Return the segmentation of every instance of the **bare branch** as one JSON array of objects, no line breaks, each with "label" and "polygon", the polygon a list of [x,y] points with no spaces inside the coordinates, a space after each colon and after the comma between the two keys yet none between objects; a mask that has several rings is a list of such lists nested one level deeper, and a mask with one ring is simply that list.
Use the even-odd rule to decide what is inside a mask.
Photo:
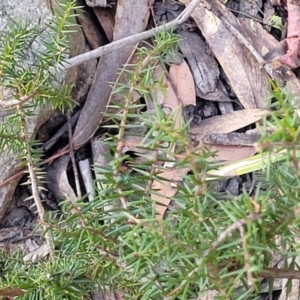
[{"label": "bare branch", "polygon": [[199,4],[203,0],[193,0],[178,17],[174,20],[170,22],[160,26],[147,31],[124,38],[113,42],[109,44],[98,48],[88,52],[82,54],[67,60],[62,64],[62,68],[66,70],[95,58],[97,58],[105,54],[126,46],[133,43],[137,43],[143,40],[147,39],[165,31],[171,31],[186,21],[194,10]]},{"label": "bare branch", "polygon": [[23,104],[26,102],[30,101],[37,93],[38,91],[38,89],[34,89],[29,95],[23,96],[16,100],[17,99],[5,101],[0,101],[0,106],[6,109],[11,109]]},{"label": "bare branch", "polygon": [[267,268],[262,271],[261,271],[256,274],[258,277],[267,278],[273,278],[292,279],[296,279],[300,280],[300,272],[299,270],[295,270],[272,268]]},{"label": "bare branch", "polygon": [[249,216],[234,223],[221,233],[217,239],[217,240],[212,243],[210,249],[208,249],[201,254],[201,257],[207,256],[211,251],[216,249],[231,233],[238,229],[242,226],[246,225],[249,221],[257,221],[259,217],[259,214],[253,214]]}]

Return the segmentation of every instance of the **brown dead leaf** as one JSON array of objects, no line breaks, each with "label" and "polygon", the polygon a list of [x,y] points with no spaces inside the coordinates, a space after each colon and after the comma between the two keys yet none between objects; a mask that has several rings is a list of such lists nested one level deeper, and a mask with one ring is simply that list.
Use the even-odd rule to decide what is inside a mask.
[{"label": "brown dead leaf", "polygon": [[[245,46],[241,44],[224,23],[210,10],[199,5],[191,15],[194,19],[206,40],[230,81],[231,85],[242,105],[246,108],[260,108],[266,105],[265,99],[267,98],[269,91],[269,86],[268,75]],[[211,6],[221,12],[223,16],[226,16],[227,21],[237,29],[249,40],[247,34],[234,15],[222,4],[216,0],[209,0]],[[191,0],[180,0],[187,5],[190,4]]]},{"label": "brown dead leaf", "polygon": [[[103,118],[103,114],[106,110],[111,90],[110,82],[115,82],[118,76],[118,71],[120,67],[125,64],[133,51],[135,45],[132,44],[102,56],[98,65],[95,76],[86,101],[79,118],[74,134],[74,149],[78,148],[87,142],[93,135],[99,126]],[[116,40],[141,32],[145,29],[148,22],[149,12],[148,0],[119,0],[117,5],[116,20],[114,31],[114,40]]]},{"label": "brown dead leaf", "polygon": [[216,155],[211,159],[214,161],[222,161],[226,163],[226,164],[235,162],[249,157],[253,155],[257,152],[255,147],[253,146],[235,146],[215,145],[207,145],[211,152],[217,151]]},{"label": "brown dead leaf", "polygon": [[175,92],[172,87],[170,83],[167,79],[164,73],[163,69],[160,65],[158,66],[157,66],[154,72],[153,76],[155,80],[162,80],[162,84],[166,89],[166,91],[162,91],[160,88],[156,89],[154,94],[155,94],[154,98],[157,102],[158,104],[163,105],[163,104],[173,109],[179,105],[179,101]]},{"label": "brown dead leaf", "polygon": [[235,111],[229,114],[216,116],[203,120],[200,124],[189,129],[189,133],[192,137],[198,141],[202,141],[202,137],[204,136],[218,133],[219,134],[232,132],[249,125],[258,121],[265,115],[270,112],[266,110],[254,109],[244,109],[246,110]]},{"label": "brown dead leaf", "polygon": [[[277,61],[277,63],[273,65],[272,63],[273,68],[277,69],[283,65],[278,61],[281,52],[286,52],[286,41],[279,42],[270,34],[262,27],[260,23],[254,21],[254,22],[246,18],[239,18],[239,22],[249,37],[253,46],[258,52],[267,62],[273,62]],[[276,49],[275,53],[271,53]]]},{"label": "brown dead leaf", "polygon": [[169,71],[169,75],[176,93],[181,101],[181,102],[183,106],[190,105],[196,105],[196,96],[194,80],[189,67],[185,60],[181,60],[183,61],[179,64],[172,64]]},{"label": "brown dead leaf", "polygon": [[[173,165],[173,163],[165,163],[164,167],[170,167],[170,169],[163,172],[158,175],[161,177],[171,181],[171,182],[166,181],[162,182],[157,181],[153,181],[152,185],[152,189],[157,190],[160,195],[152,193],[151,197],[156,203],[157,219],[162,220],[165,212],[172,198],[177,191],[177,182],[182,180],[182,176],[186,174],[190,169],[181,169],[171,168]],[[172,110],[174,119],[173,128],[175,131],[181,127],[182,121],[182,112],[181,105],[177,96],[171,84],[167,79],[161,66],[158,66],[155,70],[154,74],[154,78],[158,80],[162,79],[164,87],[166,85],[166,93],[162,92],[160,88],[155,91],[155,99],[159,104],[163,104],[167,106]],[[172,149],[170,149],[170,154],[169,158],[172,159],[172,152],[174,152],[176,144],[174,144]],[[175,75],[175,83],[178,83]],[[179,92],[180,86],[177,86]]]},{"label": "brown dead leaf", "polygon": [[105,42],[95,24],[87,13],[83,12],[81,12],[78,17],[79,24],[81,25],[84,34],[88,43],[92,49],[95,49],[99,47],[104,45]]},{"label": "brown dead leaf", "polygon": [[171,182],[166,181],[160,182],[155,180],[152,185],[152,190],[157,190],[157,194],[152,193],[151,198],[157,203],[155,207],[158,214],[157,217],[158,220],[162,220],[165,212],[172,198],[176,193],[178,189],[177,186],[178,182],[182,181],[182,177],[187,174],[190,170],[190,168],[179,169],[175,168],[163,172],[159,174],[159,177],[163,178]]},{"label": "brown dead leaf", "polygon": [[14,299],[16,297],[22,297],[25,293],[20,289],[16,287],[8,287],[0,289],[0,297],[5,297],[9,299]]},{"label": "brown dead leaf", "polygon": [[[124,95],[120,93],[112,93],[109,98],[108,103],[109,103],[113,100],[114,104],[120,104],[121,107],[123,105],[121,105],[124,101]],[[122,74],[121,72],[116,80],[117,85],[118,84],[126,84],[129,82],[130,78],[131,75],[127,72],[123,72]],[[138,62],[140,58],[138,54],[136,53],[132,53],[131,57],[129,59],[126,63],[127,64],[133,65],[137,63]],[[121,110],[119,107],[112,106],[108,106],[106,112],[109,114],[117,114],[122,112],[122,108]],[[132,93],[132,104],[135,104],[140,98],[141,97],[139,93],[134,90]],[[104,123],[112,119],[109,117],[104,117],[103,122]]]},{"label": "brown dead leaf", "polygon": [[114,41],[121,39],[135,33],[140,32],[146,29],[150,12],[149,7],[149,1],[141,0],[118,0],[116,13],[115,16],[115,24],[113,38]]},{"label": "brown dead leaf", "polygon": [[[242,20],[241,23],[248,34],[250,36],[254,46],[257,50],[262,56],[267,54],[274,49],[279,47],[279,43],[273,36],[269,34],[262,28],[261,24],[254,22],[252,28],[250,25],[248,20]],[[293,105],[297,108],[298,114],[300,117],[300,108],[299,110],[300,102],[300,81],[293,72],[289,69],[285,70],[285,72],[274,72],[275,78],[279,82],[283,85],[286,83],[285,87],[287,91],[291,93]],[[277,65],[276,69],[278,69],[282,66],[280,62],[276,61],[276,65]]]},{"label": "brown dead leaf", "polygon": [[[162,79],[163,85],[166,86],[166,90],[165,94],[161,89],[158,88],[155,92],[156,96],[155,98],[159,104],[163,104],[166,108],[171,109],[172,113],[173,113],[172,117],[174,122],[172,127],[175,132],[180,129],[183,121],[182,108],[180,101],[179,103],[179,98],[175,91],[174,92],[173,86],[167,79],[165,75],[161,66],[158,66],[155,70],[154,74],[154,78],[158,79],[156,80]],[[175,142],[173,145],[173,149],[170,149],[170,154],[174,153],[175,147]],[[169,166],[173,164],[172,163],[166,163],[165,166]],[[171,154],[169,157],[171,160]]]},{"label": "brown dead leaf", "polygon": [[106,36],[110,43],[111,42],[113,41],[113,37],[114,23],[115,23],[114,19],[114,15],[113,10],[109,8],[105,8],[95,7],[93,10],[106,35]]}]

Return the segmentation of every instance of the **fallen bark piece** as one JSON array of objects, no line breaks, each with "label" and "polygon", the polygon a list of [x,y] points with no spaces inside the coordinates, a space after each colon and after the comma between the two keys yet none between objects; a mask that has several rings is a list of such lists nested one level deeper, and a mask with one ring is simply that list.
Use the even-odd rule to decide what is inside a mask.
[{"label": "fallen bark piece", "polygon": [[225,89],[222,82],[218,79],[216,86],[216,89],[212,92],[211,92],[204,94],[201,91],[197,86],[196,89],[196,95],[201,98],[207,100],[219,102],[234,102],[234,101],[230,99],[226,91],[223,90]]},{"label": "fallen bark piece", "polygon": [[224,145],[230,145],[245,146],[254,145],[260,139],[260,135],[258,130],[249,130],[244,133],[232,132],[233,133],[221,134],[213,134],[206,136],[205,136],[203,141],[205,144]]},{"label": "fallen bark piece", "polygon": [[271,112],[266,110],[254,109],[244,109],[246,110],[235,111],[229,114],[215,116],[204,120],[198,125],[190,128],[188,132],[191,137],[199,142],[203,142],[203,137],[209,135],[218,133],[219,134],[224,134],[232,132],[242,128],[258,121],[265,115]]},{"label": "fallen bark piece", "polygon": [[[268,74],[261,65],[254,57],[247,47],[243,45],[229,29],[228,27],[213,11],[217,10],[223,18],[223,17],[247,39],[251,44],[251,41],[243,28],[239,23],[237,19],[226,7],[216,0],[209,1],[210,9],[207,8],[200,4],[191,15],[193,17],[219,63],[220,63],[230,82],[233,89],[241,103],[246,108],[260,108],[266,105],[265,99],[267,98],[269,91],[269,87]],[[187,5],[190,4],[191,0],[180,0]]]},{"label": "fallen bark piece", "polygon": [[202,40],[200,36],[195,33],[182,31],[179,35],[182,39],[179,46],[181,51],[187,59],[193,75],[196,84],[200,91],[204,95],[214,92],[216,87],[217,80],[220,74],[218,66],[216,60],[212,56],[207,54],[205,42]]},{"label": "fallen bark piece", "polygon": [[180,15],[181,12],[183,11],[184,7],[183,5],[177,2],[162,1],[153,1],[154,3],[153,8],[154,14],[154,18],[157,24],[160,25],[164,24],[173,20]]}]

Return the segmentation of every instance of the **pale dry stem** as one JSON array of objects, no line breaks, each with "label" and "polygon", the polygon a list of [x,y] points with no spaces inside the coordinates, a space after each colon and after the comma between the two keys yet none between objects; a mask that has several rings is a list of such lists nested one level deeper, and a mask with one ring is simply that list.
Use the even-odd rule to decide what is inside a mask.
[{"label": "pale dry stem", "polygon": [[203,0],[193,0],[178,17],[174,20],[170,22],[160,26],[144,32],[140,33],[118,40],[106,45],[80,55],[74,57],[70,59],[66,60],[66,62],[62,64],[62,68],[66,70],[78,65],[79,65],[92,59],[98,58],[103,55],[134,43],[137,43],[141,41],[152,37],[163,32],[167,31],[171,31],[186,21],[190,16],[193,11],[199,4]]}]

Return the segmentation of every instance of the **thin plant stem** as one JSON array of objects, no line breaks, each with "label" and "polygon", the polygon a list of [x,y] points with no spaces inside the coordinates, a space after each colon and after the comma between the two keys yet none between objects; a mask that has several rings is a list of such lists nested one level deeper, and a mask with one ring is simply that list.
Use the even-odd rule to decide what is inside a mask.
[{"label": "thin plant stem", "polygon": [[258,221],[259,217],[259,214],[255,213],[243,219],[237,221],[230,226],[225,229],[219,236],[210,246],[208,249],[199,254],[200,259],[198,260],[197,265],[192,271],[188,273],[187,278],[180,283],[180,285],[171,292],[170,295],[176,294],[183,286],[188,280],[194,276],[194,274],[198,273],[203,263],[203,258],[204,258],[210,254],[210,252],[216,249],[230,234],[238,229],[242,226],[246,225],[249,221]]},{"label": "thin plant stem", "polygon": [[22,111],[22,106],[16,106],[19,113],[21,122],[21,126],[22,134],[26,150],[26,157],[29,174],[30,180],[31,182],[32,194],[37,210],[38,215],[44,231],[46,243],[48,246],[48,248],[51,261],[55,259],[54,249],[50,233],[45,225],[43,225],[44,219],[44,210],[39,193],[37,177],[35,171],[35,165],[33,161],[32,154],[32,150],[30,146],[29,135],[27,128],[26,121]]}]

